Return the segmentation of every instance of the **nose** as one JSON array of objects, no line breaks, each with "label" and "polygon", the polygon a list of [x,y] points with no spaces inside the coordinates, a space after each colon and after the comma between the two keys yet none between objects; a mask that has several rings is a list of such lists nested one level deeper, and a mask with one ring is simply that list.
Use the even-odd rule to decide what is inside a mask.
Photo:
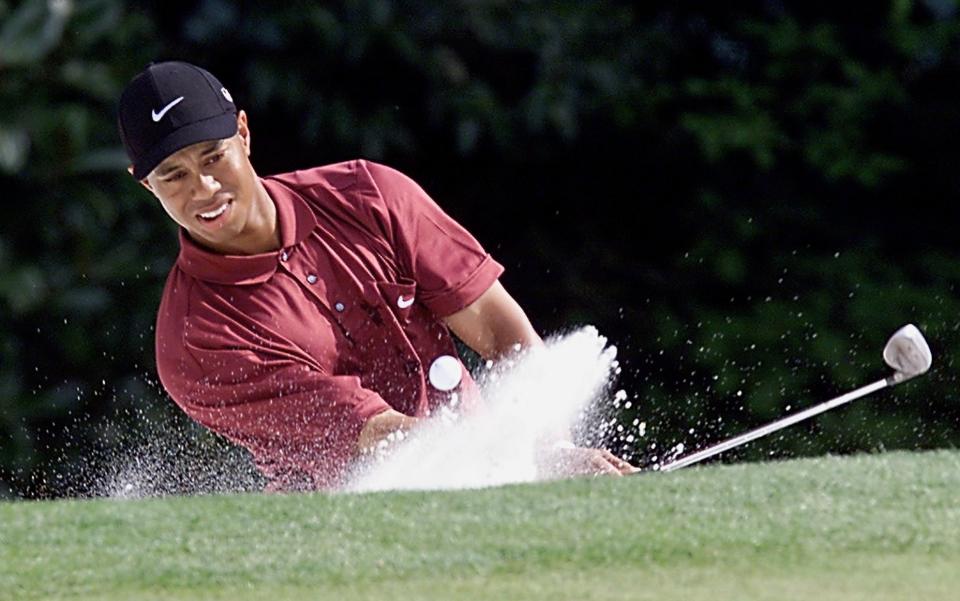
[{"label": "nose", "polygon": [[208,174],[200,174],[197,186],[195,190],[194,196],[200,198],[208,198],[212,196],[221,189],[221,184],[212,176]]}]

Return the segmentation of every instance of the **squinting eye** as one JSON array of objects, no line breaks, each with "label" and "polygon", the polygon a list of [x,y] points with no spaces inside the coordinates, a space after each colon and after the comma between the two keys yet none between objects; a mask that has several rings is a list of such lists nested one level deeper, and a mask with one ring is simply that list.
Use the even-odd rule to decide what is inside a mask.
[{"label": "squinting eye", "polygon": [[221,152],[212,156],[207,160],[207,164],[211,164],[215,163],[219,161],[223,158],[223,153]]},{"label": "squinting eye", "polygon": [[182,172],[177,172],[172,175],[164,180],[164,181],[171,182],[178,181],[184,178],[185,177],[185,173],[181,171]]}]

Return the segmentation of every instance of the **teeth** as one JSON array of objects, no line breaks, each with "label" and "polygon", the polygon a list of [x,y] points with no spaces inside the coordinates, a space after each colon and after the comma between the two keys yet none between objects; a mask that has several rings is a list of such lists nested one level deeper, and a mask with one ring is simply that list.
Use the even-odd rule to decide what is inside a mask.
[{"label": "teeth", "polygon": [[218,216],[223,213],[226,209],[229,203],[226,203],[217,209],[206,213],[201,213],[200,216],[205,219],[212,219]]}]

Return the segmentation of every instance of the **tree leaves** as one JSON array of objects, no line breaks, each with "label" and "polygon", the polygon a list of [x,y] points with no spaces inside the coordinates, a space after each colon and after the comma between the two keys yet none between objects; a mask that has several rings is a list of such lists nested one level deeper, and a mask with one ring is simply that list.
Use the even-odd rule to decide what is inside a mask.
[{"label": "tree leaves", "polygon": [[[960,188],[954,132],[959,128],[960,24],[947,4],[896,2],[869,15],[842,5],[679,6],[675,3],[454,1],[398,4],[379,0],[289,4],[93,0],[0,2],[0,189],[6,210],[0,231],[0,480],[19,492],[46,473],[80,467],[111,418],[133,433],[147,421],[162,433],[173,410],[154,377],[152,328],[160,287],[176,253],[176,228],[125,170],[126,162],[116,131],[116,99],[124,84],[149,61],[176,58],[198,62],[219,76],[251,118],[255,166],[264,174],[365,156],[409,171],[508,267],[503,280],[543,332],[591,322],[623,350],[621,386],[640,400],[621,416],[627,425],[638,418],[648,429],[626,449],[639,456],[684,441],[688,448],[832,395],[883,370],[877,354],[890,331],[910,320],[924,328],[944,366],[861,415],[877,418],[851,425],[838,416],[745,452],[747,456],[959,443],[960,397],[951,365],[960,344],[955,226]],[[56,495],[55,478],[42,492]]]}]

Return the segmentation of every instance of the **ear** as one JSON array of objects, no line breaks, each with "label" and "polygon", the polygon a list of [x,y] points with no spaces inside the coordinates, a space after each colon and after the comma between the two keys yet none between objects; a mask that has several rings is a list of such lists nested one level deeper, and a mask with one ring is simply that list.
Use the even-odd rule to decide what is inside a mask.
[{"label": "ear", "polygon": [[244,110],[240,110],[237,115],[238,133],[241,139],[241,142],[247,155],[250,156],[251,152],[251,137],[246,114]]},{"label": "ear", "polygon": [[[139,180],[140,184],[152,193],[153,189],[146,178]],[[133,176],[134,167],[130,164],[127,169],[131,176]]]}]

